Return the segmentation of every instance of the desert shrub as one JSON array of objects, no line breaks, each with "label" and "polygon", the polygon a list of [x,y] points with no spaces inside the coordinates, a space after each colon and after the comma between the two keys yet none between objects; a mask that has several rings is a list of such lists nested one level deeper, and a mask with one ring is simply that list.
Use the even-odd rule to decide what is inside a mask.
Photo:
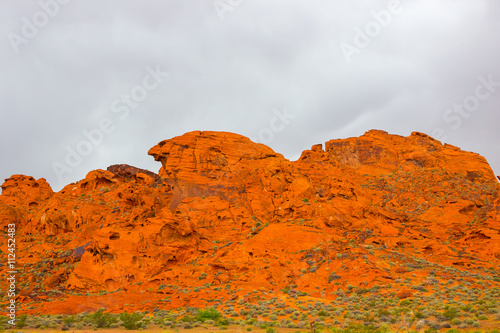
[{"label": "desert shrub", "polygon": [[380,316],[380,318],[379,318],[381,322],[389,322],[391,321],[391,317],[389,316]]},{"label": "desert shrub", "polygon": [[318,316],[322,316],[324,317],[328,316],[328,312],[327,311],[322,309],[322,311],[321,309],[318,313]]},{"label": "desert shrub", "polygon": [[16,328],[23,328],[27,325],[26,324],[28,318],[28,315],[26,314],[22,314],[17,318],[16,323]]},{"label": "desert shrub", "polygon": [[400,305],[401,307],[405,307],[412,304],[413,303],[409,300],[406,299],[402,301],[401,300]]},{"label": "desert shrub", "polygon": [[423,292],[428,292],[428,288],[427,290],[423,285],[415,285],[417,286],[412,286],[411,289],[412,289]]},{"label": "desert shrub", "polygon": [[46,326],[52,329],[57,329],[58,325],[57,321],[52,319],[50,319],[48,323],[48,326]]},{"label": "desert shrub", "polygon": [[381,325],[380,325],[377,331],[381,333],[386,333],[391,332],[391,329],[389,325],[387,324],[383,324]]},{"label": "desert shrub", "polygon": [[220,320],[219,323],[220,326],[228,326],[230,323],[228,319],[224,318]]},{"label": "desert shrub", "polygon": [[361,333],[359,332],[368,333],[373,332],[375,329],[373,325],[365,325],[357,323],[358,324],[350,323],[349,323],[347,327],[348,328],[345,328],[343,332],[346,333]]},{"label": "desert shrub", "polygon": [[72,326],[77,320],[76,316],[72,315],[71,315],[63,317],[63,321],[64,325],[68,327],[72,327]]},{"label": "desert shrub", "polygon": [[181,318],[179,320],[180,322],[185,323],[193,323],[195,320],[196,319],[192,316],[188,314],[185,315]]},{"label": "desert shrub", "polygon": [[430,329],[433,329],[437,331],[440,329],[441,329],[441,325],[439,323],[435,322],[430,322],[427,324]]},{"label": "desert shrub", "polygon": [[465,319],[464,323],[465,321],[465,325],[466,324],[470,326],[472,326],[474,322],[474,320],[470,318],[466,318],[468,319]]},{"label": "desert shrub", "polygon": [[213,308],[207,308],[209,309],[201,310],[199,311],[197,315],[197,319],[202,322],[204,322],[207,320],[211,320],[215,321],[219,319],[222,316],[220,312],[217,310]]},{"label": "desert shrub", "polygon": [[90,315],[91,323],[98,328],[106,328],[110,327],[111,324],[116,322],[118,320],[109,313],[103,313],[103,309],[101,309],[94,313],[94,314]]},{"label": "desert shrub", "polygon": [[267,327],[266,333],[275,333],[275,329],[270,327],[268,329]]},{"label": "desert shrub", "polygon": [[123,323],[123,326],[128,330],[135,330],[139,329],[141,325],[140,321],[142,320],[143,316],[144,315],[138,312],[137,312],[130,314],[126,312],[120,314],[120,319]]},{"label": "desert shrub", "polygon": [[447,307],[443,313],[443,316],[449,320],[453,319],[460,316],[460,311],[458,308],[451,306],[453,307]]},{"label": "desert shrub", "polygon": [[427,318],[429,316],[427,315],[426,314],[426,313],[419,311],[415,314],[415,317],[419,319]]}]

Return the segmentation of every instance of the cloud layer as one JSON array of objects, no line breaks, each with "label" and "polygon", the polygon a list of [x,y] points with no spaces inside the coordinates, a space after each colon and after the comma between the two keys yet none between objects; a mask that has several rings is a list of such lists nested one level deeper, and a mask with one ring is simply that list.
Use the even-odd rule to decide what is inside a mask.
[{"label": "cloud layer", "polygon": [[498,153],[500,113],[500,44],[496,33],[500,30],[500,4],[494,0],[392,1],[359,0],[352,3],[321,0],[302,1],[294,0],[125,1],[42,0],[0,3],[0,50],[1,152],[0,179],[19,173],[46,178],[55,189],[83,178],[88,171],[117,163],[125,163],[156,171],[161,166],[147,155],[147,150],[158,142],[194,130],[219,130],[239,133],[266,144],[291,159],[297,159],[303,150],[330,139],[357,136],[374,127],[405,136],[414,131],[424,132],[440,140],[486,156],[496,174],[500,174],[500,157]]}]

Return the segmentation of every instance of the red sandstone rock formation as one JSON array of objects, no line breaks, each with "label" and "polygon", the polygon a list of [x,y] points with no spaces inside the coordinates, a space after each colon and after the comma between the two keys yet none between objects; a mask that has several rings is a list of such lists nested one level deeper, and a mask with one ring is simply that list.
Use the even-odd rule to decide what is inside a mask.
[{"label": "red sandstone rock formation", "polygon": [[[158,174],[125,165],[112,166],[105,170],[93,170],[82,180],[54,193],[44,179],[15,175],[5,181],[0,198],[1,228],[16,222],[18,233],[18,264],[27,275],[20,279],[20,297],[24,303],[33,302],[34,306],[25,312],[42,313],[76,313],[104,307],[113,311],[212,305],[215,299],[250,299],[252,290],[267,291],[280,295],[286,290],[290,297],[306,292],[312,297],[328,299],[349,285],[359,288],[388,285],[398,278],[410,278],[415,285],[425,281],[429,272],[451,267],[483,274],[488,268],[500,265],[500,213],[499,184],[485,158],[436,141],[425,134],[413,133],[408,138],[371,130],[359,138],[327,141],[304,152],[298,161],[291,162],[268,147],[233,133],[196,131],[161,142],[148,151],[162,165]],[[411,297],[413,291],[392,286],[386,292],[395,291],[399,298]],[[59,291],[50,303],[45,300],[52,289]],[[124,304],[137,304],[130,309]]]}]

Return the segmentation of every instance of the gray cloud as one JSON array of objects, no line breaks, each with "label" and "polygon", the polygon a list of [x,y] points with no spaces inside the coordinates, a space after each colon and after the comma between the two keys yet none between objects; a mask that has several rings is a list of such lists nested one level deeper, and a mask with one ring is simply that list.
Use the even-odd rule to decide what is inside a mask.
[{"label": "gray cloud", "polygon": [[[40,4],[56,3],[56,0],[0,2],[0,51],[1,153],[0,178],[20,173],[46,178],[55,189],[84,177],[88,171],[117,163],[126,163],[157,171],[159,166],[146,152],[159,141],[193,130],[220,130],[236,132],[250,137],[269,139],[270,122],[277,109],[295,115],[282,130],[272,132],[272,140],[265,140],[274,150],[293,160],[313,144],[336,138],[357,136],[372,128],[382,129],[394,134],[409,135],[413,130],[432,134],[439,128],[442,140],[486,157],[496,173],[500,175],[500,159],[497,147],[500,135],[496,128],[500,122],[500,86],[459,122],[443,118],[449,108],[474,94],[480,78],[491,76],[500,83],[500,45],[495,34],[500,28],[500,4],[492,0],[404,1],[387,25],[374,33],[368,46],[359,49],[348,62],[341,48],[342,43],[355,44],[357,33],[375,22],[374,14],[390,8],[390,1],[366,1],[345,2],[320,0],[308,1],[220,1],[233,4],[235,8],[224,12],[222,21],[212,1],[94,1],[73,0],[59,6],[58,11],[26,44],[20,44],[16,53],[9,38],[14,33],[22,37],[23,25],[41,11]],[[105,117],[113,123],[114,130],[92,147],[92,152],[59,179],[52,165],[55,160],[64,165],[68,146],[73,150],[86,138],[82,132],[96,129]],[[159,67],[170,74],[121,120],[119,112],[113,112],[114,103],[134,91],[138,93],[149,70]]]}]

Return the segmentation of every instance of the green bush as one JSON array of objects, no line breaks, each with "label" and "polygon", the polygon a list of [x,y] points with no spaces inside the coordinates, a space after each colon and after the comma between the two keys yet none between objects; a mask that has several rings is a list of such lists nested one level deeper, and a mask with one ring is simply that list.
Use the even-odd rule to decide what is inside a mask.
[{"label": "green bush", "polygon": [[409,300],[404,300],[400,302],[400,306],[404,307],[405,306],[411,305],[413,303]]},{"label": "green bush", "polygon": [[324,310],[320,310],[318,313],[318,316],[324,316],[324,317],[328,316],[328,312]]},{"label": "green bush", "polygon": [[470,318],[466,318],[468,319],[465,319],[464,323],[465,321],[465,325],[466,324],[470,326],[472,326],[474,322],[474,320]]},{"label": "green bush", "polygon": [[15,325],[17,329],[18,328],[24,328],[26,326],[26,322],[28,317],[27,314],[21,314],[18,318]]},{"label": "green bush", "polygon": [[76,321],[76,317],[73,315],[69,315],[71,316],[65,316],[63,319],[63,323],[66,325],[64,326],[71,327]]},{"label": "green bush", "polygon": [[126,312],[125,312],[120,315],[120,320],[123,322],[123,326],[128,330],[136,330],[140,328],[141,326],[140,321],[142,320],[143,316],[142,314],[137,312],[130,314]]},{"label": "green bush", "polygon": [[207,320],[211,320],[215,321],[219,319],[221,317],[221,313],[217,310],[213,308],[207,308],[209,309],[201,310],[199,311],[197,315],[197,319],[202,322],[204,322]]},{"label": "green bush", "polygon": [[183,316],[180,320],[181,322],[186,323],[192,323],[196,321],[195,318],[190,315],[187,315]]},{"label": "green bush", "polygon": [[92,327],[93,326],[99,328],[106,328],[110,327],[111,324],[116,322],[118,320],[109,313],[103,313],[103,309],[101,309],[94,313],[94,314],[90,315],[91,323],[93,323]]},{"label": "green bush", "polygon": [[449,329],[449,330],[445,332],[447,333],[459,333],[461,332],[457,329]]},{"label": "green bush", "polygon": [[361,333],[359,332],[369,333],[373,332],[375,329],[373,325],[369,325],[365,326],[361,324],[356,324],[350,323],[347,328],[345,328],[343,332],[346,333]]},{"label": "green bush", "polygon": [[267,327],[266,333],[275,333],[275,329],[270,327],[268,329]]},{"label": "green bush", "polygon": [[415,318],[421,319],[429,317],[423,312],[419,311],[417,311],[416,315],[415,313]]},{"label": "green bush", "polygon": [[460,311],[458,308],[454,307],[447,307],[443,313],[443,316],[449,320],[453,319],[460,316]]},{"label": "green bush", "polygon": [[224,318],[220,320],[219,323],[220,326],[228,326],[230,323],[228,319]]}]

